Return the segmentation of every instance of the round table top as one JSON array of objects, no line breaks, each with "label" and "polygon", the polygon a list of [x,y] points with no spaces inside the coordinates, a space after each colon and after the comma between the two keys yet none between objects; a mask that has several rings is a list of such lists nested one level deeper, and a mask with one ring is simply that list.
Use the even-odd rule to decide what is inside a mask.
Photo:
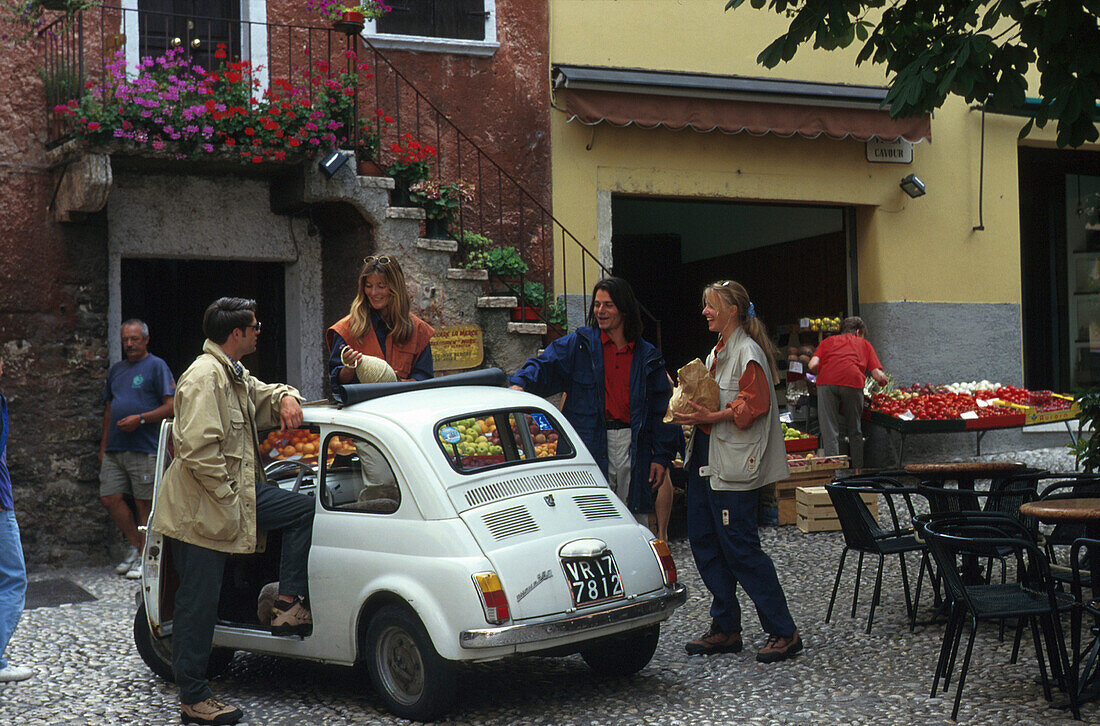
[{"label": "round table top", "polygon": [[1026,516],[1030,516],[1046,522],[1073,521],[1100,522],[1100,498],[1069,498],[1067,499],[1051,499],[1026,503],[1020,506],[1020,513]]},{"label": "round table top", "polygon": [[994,461],[992,462],[956,462],[906,465],[904,468],[907,473],[918,475],[947,476],[959,474],[981,478],[983,474],[998,474],[1016,471],[1025,467],[1023,462],[1006,462]]}]

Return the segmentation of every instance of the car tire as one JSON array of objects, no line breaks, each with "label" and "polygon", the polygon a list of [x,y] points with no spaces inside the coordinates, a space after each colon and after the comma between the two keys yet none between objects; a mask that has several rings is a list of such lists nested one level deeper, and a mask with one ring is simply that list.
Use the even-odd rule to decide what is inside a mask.
[{"label": "car tire", "polygon": [[457,691],[457,669],[455,664],[439,656],[419,618],[406,607],[388,604],[374,614],[365,632],[363,654],[373,687],[393,714],[410,720],[431,721],[443,715],[454,701]]},{"label": "car tire", "polygon": [[645,667],[651,661],[656,649],[660,632],[660,624],[654,625],[610,638],[602,639],[596,644],[581,651],[582,658],[592,671],[601,677],[616,678],[633,675]]},{"label": "car tire", "polygon": [[[169,682],[174,682],[174,674],[172,664],[172,636],[161,638],[154,637],[150,629],[145,606],[142,602],[136,612],[133,631],[136,648],[143,661],[157,676]],[[232,648],[214,647],[211,651],[206,672],[206,679],[216,679],[227,669],[235,654]]]}]

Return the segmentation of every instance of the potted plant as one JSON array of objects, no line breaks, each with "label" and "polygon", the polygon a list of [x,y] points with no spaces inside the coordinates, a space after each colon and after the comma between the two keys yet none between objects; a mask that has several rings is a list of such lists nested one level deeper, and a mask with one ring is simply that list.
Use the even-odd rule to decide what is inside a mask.
[{"label": "potted plant", "polygon": [[412,184],[430,177],[429,159],[437,155],[435,148],[429,145],[419,143],[410,132],[406,132],[399,141],[390,145],[389,150],[393,157],[391,162],[385,167],[386,174],[395,179],[395,188],[391,197],[391,205],[397,207],[410,206],[411,202],[409,191]]},{"label": "potted plant", "polygon": [[67,28],[77,14],[85,10],[100,6],[103,0],[15,0],[9,4],[1,17],[6,21],[25,28],[10,38],[16,41],[26,40],[36,35],[48,19],[43,14],[46,10],[64,13],[63,29]]},{"label": "potted plant", "polygon": [[461,246],[464,251],[464,256],[459,266],[464,269],[488,269],[488,251],[493,247],[493,240],[483,235],[466,230],[462,233]]},{"label": "potted plant", "polygon": [[357,173],[362,176],[382,176],[384,172],[378,164],[377,160],[381,136],[389,125],[393,123],[393,118],[385,113],[382,109],[375,109],[375,119],[365,118],[359,120],[357,142],[354,148],[356,155]]},{"label": "potted plant", "polygon": [[544,337],[547,344],[568,333],[567,309],[563,298],[549,303],[546,307],[546,313],[547,331]]},{"label": "potted plant", "polygon": [[511,319],[518,322],[535,322],[541,320],[541,310],[545,301],[545,289],[543,283],[535,282],[521,281],[518,297],[519,305],[512,310]]},{"label": "potted plant", "polygon": [[[1076,465],[1084,471],[1090,473],[1100,470],[1100,437],[1096,433],[1100,426],[1100,388],[1092,388],[1079,393],[1075,398],[1080,410],[1077,416],[1080,434],[1075,442],[1067,447],[1074,453]],[[1087,436],[1085,432],[1090,432]]]},{"label": "potted plant", "polygon": [[333,22],[334,29],[352,35],[361,33],[364,27],[365,20],[371,20],[379,18],[390,12],[392,8],[379,0],[307,0],[306,8],[314,11]]},{"label": "potted plant", "polygon": [[450,238],[447,231],[456,213],[462,204],[470,204],[473,200],[474,185],[462,181],[445,181],[428,179],[413,183],[410,187],[410,198],[414,203],[423,207],[426,213],[426,237],[436,239],[445,239]]}]

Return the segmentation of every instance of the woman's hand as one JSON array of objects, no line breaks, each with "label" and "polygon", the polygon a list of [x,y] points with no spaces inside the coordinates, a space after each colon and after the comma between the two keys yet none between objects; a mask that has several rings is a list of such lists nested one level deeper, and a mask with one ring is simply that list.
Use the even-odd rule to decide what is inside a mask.
[{"label": "woman's hand", "polygon": [[359,361],[363,358],[363,354],[353,349],[346,345],[341,351],[341,360],[345,366],[353,369],[357,367]]},{"label": "woman's hand", "polygon": [[682,425],[710,425],[718,422],[724,420],[723,411],[713,411],[694,402],[689,400],[688,403],[694,409],[693,413],[673,413],[673,422]]}]

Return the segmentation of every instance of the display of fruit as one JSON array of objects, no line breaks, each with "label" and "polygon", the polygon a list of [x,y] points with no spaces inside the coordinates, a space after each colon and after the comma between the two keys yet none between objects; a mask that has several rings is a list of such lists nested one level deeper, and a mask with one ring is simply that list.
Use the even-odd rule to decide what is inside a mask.
[{"label": "display of fruit", "polygon": [[[316,463],[321,449],[320,434],[304,428],[284,431],[276,430],[269,432],[259,446],[261,458],[266,463],[284,460],[300,460],[309,463]],[[355,453],[354,441],[349,437],[333,436],[329,441],[327,458],[331,462],[334,455],[351,455]]]},{"label": "display of fruit", "polygon": [[786,440],[803,439],[813,437],[809,434],[801,431],[786,424],[781,422],[781,426],[785,441]]}]

